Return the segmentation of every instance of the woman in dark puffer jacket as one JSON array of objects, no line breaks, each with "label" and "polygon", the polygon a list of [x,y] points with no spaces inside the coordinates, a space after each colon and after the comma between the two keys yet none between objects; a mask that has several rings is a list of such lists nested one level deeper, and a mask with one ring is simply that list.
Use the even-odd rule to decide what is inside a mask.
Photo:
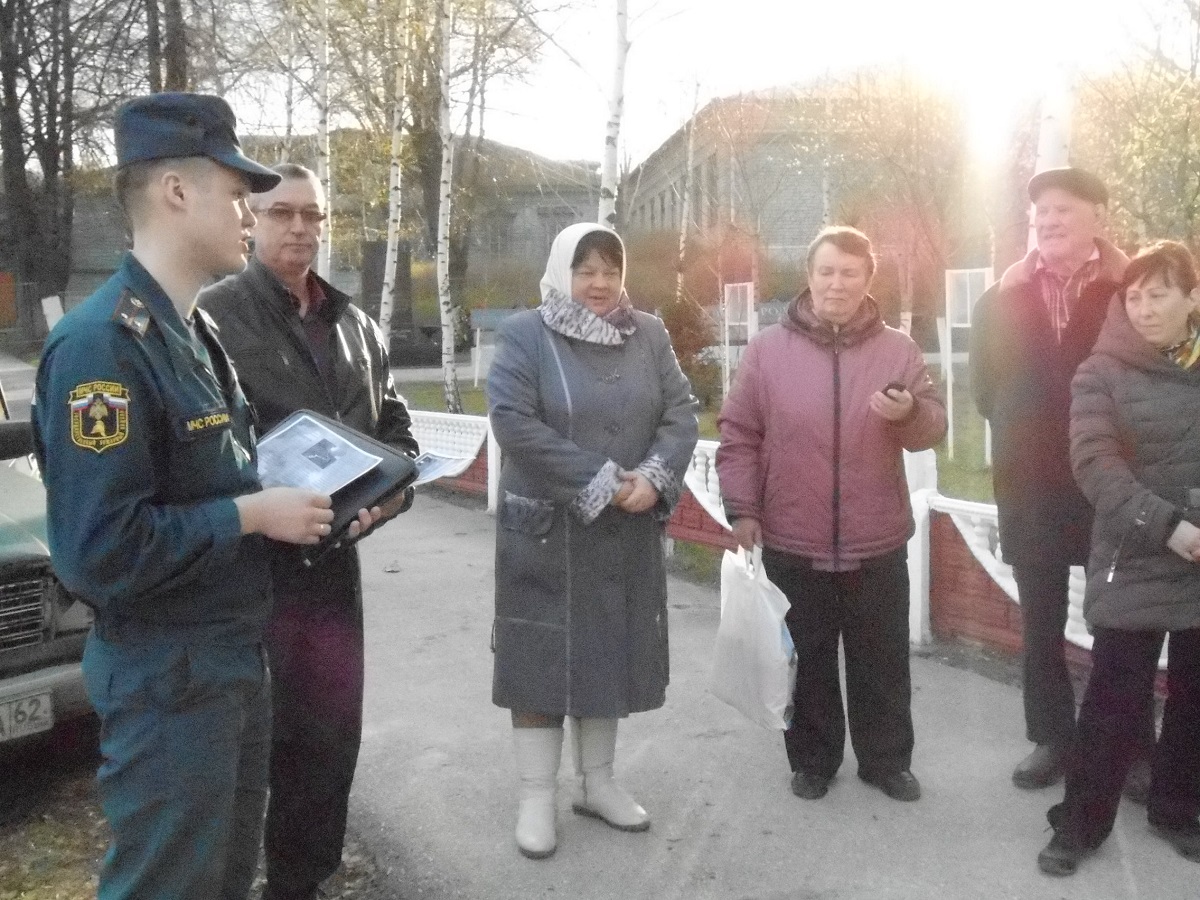
[{"label": "woman in dark puffer jacket", "polygon": [[1068,769],[1064,801],[1048,811],[1055,835],[1037,859],[1043,873],[1071,875],[1082,857],[1099,846],[1112,830],[1126,773],[1136,753],[1134,723],[1148,714],[1163,637],[1169,632],[1168,698],[1153,762],[1148,812],[1150,826],[1188,860],[1200,862],[1200,530],[1200,295],[1194,258],[1182,244],[1163,241],[1146,249],[1130,263],[1091,357],[1081,365],[1072,383],[1071,456],[1076,480],[1096,511],[1083,614],[1093,634],[1093,667],[1080,715],[1076,745]]}]

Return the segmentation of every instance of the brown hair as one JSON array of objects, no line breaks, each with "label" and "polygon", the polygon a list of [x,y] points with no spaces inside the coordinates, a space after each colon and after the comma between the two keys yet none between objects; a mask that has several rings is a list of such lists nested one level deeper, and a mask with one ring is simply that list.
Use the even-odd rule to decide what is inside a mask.
[{"label": "brown hair", "polygon": [[140,216],[145,192],[152,182],[162,174],[165,169],[172,168],[182,170],[186,168],[193,173],[202,173],[204,164],[219,165],[207,157],[170,157],[159,159],[136,161],[120,167],[115,173],[113,183],[115,198],[123,215],[128,233],[132,235],[135,220]]},{"label": "brown hair", "polygon": [[588,254],[594,249],[605,262],[619,269],[624,273],[624,253],[622,243],[619,237],[612,232],[602,229],[598,229],[587,233],[581,238],[576,246],[571,263],[571,269],[575,270],[581,265]]},{"label": "brown hair", "polygon": [[1122,297],[1133,286],[1153,276],[1159,276],[1167,286],[1179,288],[1185,295],[1197,287],[1198,280],[1195,257],[1183,243],[1167,240],[1162,240],[1149,245],[1141,250],[1129,263],[1122,280],[1120,289]]},{"label": "brown hair", "polygon": [[867,275],[872,278],[876,269],[876,262],[871,243],[865,234],[857,229],[849,226],[830,226],[821,230],[808,248],[806,258],[806,269],[811,272],[814,258],[817,251],[823,244],[830,243],[845,253],[864,259],[867,265]]}]

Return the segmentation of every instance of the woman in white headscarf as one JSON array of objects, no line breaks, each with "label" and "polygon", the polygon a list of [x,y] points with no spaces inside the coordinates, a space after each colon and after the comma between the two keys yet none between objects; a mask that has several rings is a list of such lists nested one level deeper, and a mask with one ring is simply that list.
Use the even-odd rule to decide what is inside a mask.
[{"label": "woman in white headscarf", "polygon": [[563,740],[564,717],[571,717],[576,780],[573,809],[629,832],[650,827],[646,812],[612,778],[618,718],[663,705],[668,677],[666,586],[661,538],[697,439],[696,403],[660,319],[633,309],[624,290],[624,246],[615,232],[594,223],[568,226],[554,241],[541,287],[542,306],[510,317],[501,328],[487,388],[492,429],[502,451],[496,558],[493,703],[512,711],[520,793],[516,839],[520,852],[533,859],[549,856],[556,849],[555,790]]}]

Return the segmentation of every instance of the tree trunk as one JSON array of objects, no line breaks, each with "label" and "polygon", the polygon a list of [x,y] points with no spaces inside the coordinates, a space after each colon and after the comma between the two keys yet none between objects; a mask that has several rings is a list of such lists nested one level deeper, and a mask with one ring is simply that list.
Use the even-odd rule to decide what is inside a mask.
[{"label": "tree trunk", "polygon": [[682,201],[677,268],[675,301],[680,304],[684,299],[684,276],[692,201],[695,195],[694,160],[695,134],[696,119],[698,112],[698,96],[699,90],[697,86],[692,115],[689,119],[685,159],[684,191]]},{"label": "tree trunk", "polygon": [[146,17],[146,32],[148,67],[148,77],[151,93],[157,93],[163,91],[162,66],[162,39],[160,25],[160,14],[158,0],[144,0],[144,6]]},{"label": "tree trunk", "polygon": [[442,332],[442,357],[444,390],[447,412],[462,413],[462,405],[455,364],[455,319],[450,288],[450,221],[452,190],[454,144],[450,124],[449,97],[451,12],[450,7],[451,0],[440,0],[438,5],[437,42],[440,58],[440,74],[441,94],[439,112],[439,129],[442,143],[441,190],[438,219],[437,272]]},{"label": "tree trunk", "polygon": [[403,111],[404,107],[407,34],[406,18],[407,14],[407,0],[401,4],[400,20],[406,36],[400,43],[399,57],[395,69],[392,104],[393,109],[388,198],[388,216],[387,243],[378,321],[384,335],[385,342],[390,342],[391,321],[398,265],[402,208],[402,163]]},{"label": "tree trunk", "polygon": [[185,26],[181,0],[163,0],[163,27],[164,33],[163,56],[165,67],[165,75],[162,89],[169,91],[188,91],[188,53]]},{"label": "tree trunk", "polygon": [[599,223],[615,229],[617,224],[616,199],[618,184],[618,146],[623,113],[625,70],[629,46],[627,0],[616,0],[616,21],[617,37],[609,115],[606,127],[604,152],[601,174],[601,185],[598,218]]},{"label": "tree trunk", "polygon": [[329,0],[319,0],[320,32],[318,39],[318,98],[318,120],[317,175],[325,195],[329,218],[323,231],[318,253],[318,274],[324,279],[329,279],[331,266],[331,238],[333,226],[333,195],[330,176],[329,105]]}]

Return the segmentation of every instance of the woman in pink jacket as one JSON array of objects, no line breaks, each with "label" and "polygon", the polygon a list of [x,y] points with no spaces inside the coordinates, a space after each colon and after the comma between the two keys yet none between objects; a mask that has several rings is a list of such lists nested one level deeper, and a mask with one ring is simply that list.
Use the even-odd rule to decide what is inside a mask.
[{"label": "woman in pink jacket", "polygon": [[843,758],[846,721],[839,682],[838,639],[845,646],[849,725],[860,778],[896,800],[918,800],[921,786],[910,770],[913,736],[909,663],[907,542],[914,529],[901,451],[927,449],[942,440],[946,430],[946,407],[928,375],[920,349],[906,334],[885,326],[876,303],[867,293],[876,266],[869,240],[855,228],[833,227],[820,232],[807,254],[808,288],[793,301],[783,322],[764,330],[750,342],[718,420],[721,436],[717,465],[725,507],[740,546],[762,545],[766,571],[792,603],[786,619],[799,656],[793,725],[784,734],[794,793],[808,800],[824,796]]}]

